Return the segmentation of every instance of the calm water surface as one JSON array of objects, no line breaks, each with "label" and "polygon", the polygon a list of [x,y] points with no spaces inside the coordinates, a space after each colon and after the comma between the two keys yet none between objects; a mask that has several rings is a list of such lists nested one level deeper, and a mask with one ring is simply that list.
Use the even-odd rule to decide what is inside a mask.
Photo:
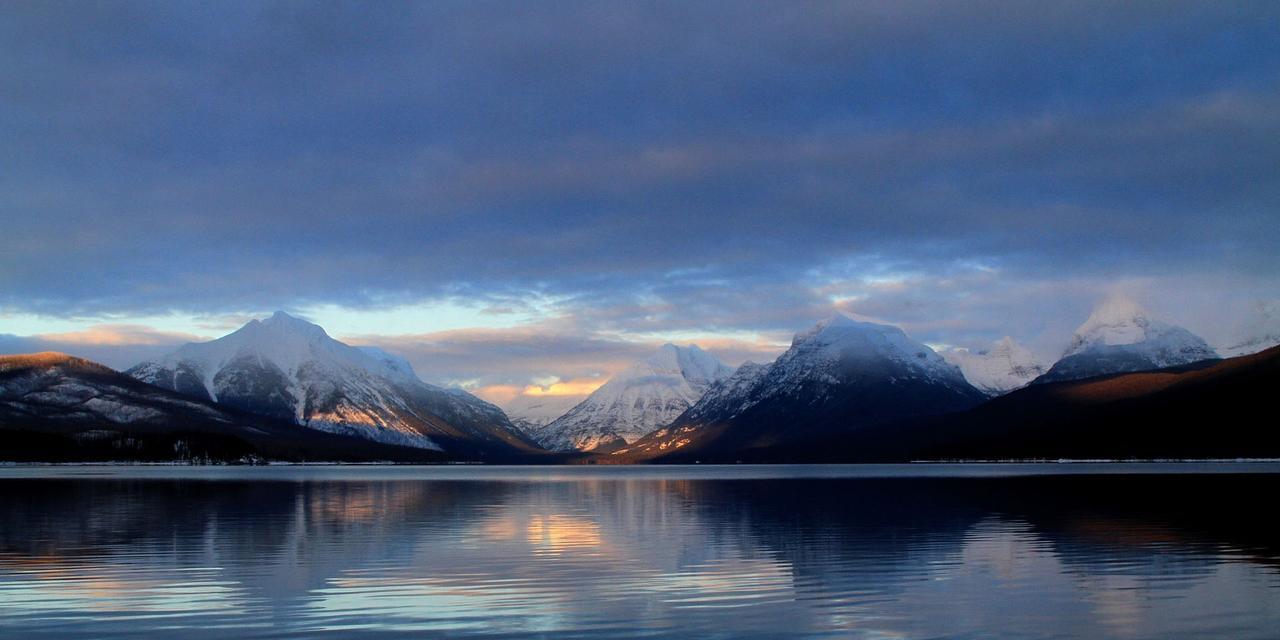
[{"label": "calm water surface", "polygon": [[1212,465],[1012,465],[817,467],[476,468],[332,467],[212,468],[114,467],[0,468],[0,637],[266,638],[271,637],[609,637],[1070,638],[1280,638],[1280,536],[1271,521],[1280,484],[1277,464]]}]

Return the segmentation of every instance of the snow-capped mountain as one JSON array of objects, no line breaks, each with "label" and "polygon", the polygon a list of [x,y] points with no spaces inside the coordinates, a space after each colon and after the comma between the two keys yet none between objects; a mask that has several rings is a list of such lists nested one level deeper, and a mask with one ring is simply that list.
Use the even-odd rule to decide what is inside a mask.
[{"label": "snow-capped mountain", "polygon": [[467,454],[505,453],[532,447],[499,408],[464,392],[426,384],[417,378],[408,362],[379,349],[351,347],[330,337],[321,327],[279,311],[266,320],[254,320],[227,336],[209,342],[188,344],[159,360],[142,363],[126,372],[139,380],[189,395],[328,432],[355,435],[380,442]]},{"label": "snow-capped mountain", "polygon": [[1103,375],[1154,369],[1216,359],[1220,357],[1203,339],[1183,328],[1151,319],[1143,308],[1131,300],[1121,297],[1111,297],[1098,306],[1074,334],[1070,345],[1060,360],[1046,373],[1035,380],[1034,384],[1080,379]]},{"label": "snow-capped mountain", "polygon": [[96,363],[59,353],[45,353],[0,356],[0,432],[5,433],[5,446],[0,459],[45,461],[133,460],[140,461],[204,460],[230,461],[255,459],[353,461],[388,460],[426,462],[450,459],[441,452],[382,445],[371,441],[300,428],[295,425],[153,386]]},{"label": "snow-capped mountain", "polygon": [[526,433],[542,428],[565,414],[584,399],[581,395],[522,395],[517,396],[503,406],[504,410],[515,425]]},{"label": "snow-capped mountain", "polygon": [[974,386],[990,396],[999,396],[1027,385],[1047,370],[1037,361],[1033,353],[1008,335],[984,349],[973,351],[961,348],[943,351],[941,355],[949,362],[959,367],[965,378]]},{"label": "snow-capped mountain", "polygon": [[677,453],[724,454],[755,448],[792,444],[819,433],[855,429],[907,417],[943,413],[970,408],[986,397],[966,381],[959,369],[897,327],[856,321],[839,314],[794,337],[791,348],[770,365],[744,365],[735,375],[709,390],[697,404],[666,426],[617,453],[624,455],[648,457]]},{"label": "snow-capped mountain", "polygon": [[1256,353],[1280,344],[1280,300],[1258,302],[1250,316],[1236,330],[1236,338],[1220,350],[1225,357],[1234,357]]},{"label": "snow-capped mountain", "polygon": [[542,447],[552,450],[602,451],[625,445],[668,423],[698,401],[711,386],[729,377],[733,371],[716,358],[693,345],[683,348],[667,343],[656,353],[634,364],[614,377],[561,417],[542,427],[533,429],[530,433]]}]

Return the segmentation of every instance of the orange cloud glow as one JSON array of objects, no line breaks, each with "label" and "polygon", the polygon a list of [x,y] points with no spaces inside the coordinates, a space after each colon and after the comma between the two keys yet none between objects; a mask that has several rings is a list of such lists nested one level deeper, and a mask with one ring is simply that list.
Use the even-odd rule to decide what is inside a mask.
[{"label": "orange cloud glow", "polygon": [[521,394],[529,396],[584,396],[593,392],[607,381],[603,378],[581,378],[573,380],[556,382],[547,386],[529,385],[524,388]]},{"label": "orange cloud glow", "polygon": [[512,400],[521,394],[523,387],[512,385],[488,385],[484,386],[468,388],[469,392],[487,401],[500,405],[505,405]]},{"label": "orange cloud glow", "polygon": [[112,346],[147,345],[165,345],[208,340],[208,338],[191,334],[159,331],[142,325],[116,324],[94,325],[84,330],[68,332],[41,334],[33,337],[50,342],[79,345]]},{"label": "orange cloud glow", "polygon": [[604,384],[608,378],[592,378],[575,379],[566,381],[559,381],[546,385],[507,385],[499,384],[483,386],[469,389],[470,392],[488,401],[501,405],[505,405],[519,396],[538,397],[546,397],[550,396],[561,397],[585,397]]}]

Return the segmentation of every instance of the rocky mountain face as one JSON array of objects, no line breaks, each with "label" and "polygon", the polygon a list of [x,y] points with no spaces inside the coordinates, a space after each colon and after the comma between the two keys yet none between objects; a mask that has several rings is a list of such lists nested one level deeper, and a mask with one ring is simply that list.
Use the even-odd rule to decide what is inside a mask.
[{"label": "rocky mountain face", "polygon": [[974,386],[989,396],[999,396],[1027,385],[1033,380],[1046,372],[1046,368],[1038,362],[1032,352],[1011,338],[1007,336],[984,349],[973,351],[966,349],[951,349],[940,353],[947,361],[959,367],[965,378]]},{"label": "rocky mountain face", "polygon": [[549,450],[566,451],[605,451],[623,446],[668,423],[698,401],[706,391],[732,374],[732,369],[694,345],[682,348],[668,343],[657,352],[616,375],[566,414],[542,427],[533,429],[530,433],[540,445]]},{"label": "rocky mountain face", "polygon": [[266,320],[254,320],[227,336],[209,342],[188,344],[158,360],[141,363],[126,372],[138,380],[190,396],[326,432],[350,435],[388,444],[446,451],[452,454],[483,457],[507,455],[537,448],[509,421],[501,409],[461,390],[430,386],[417,378],[408,362],[378,349],[352,347],[330,337],[321,327],[279,311]]},{"label": "rocky mountain face", "polygon": [[1152,319],[1142,307],[1125,298],[1111,298],[1102,303],[1075,332],[1070,345],[1061,359],[1044,374],[1035,380],[1034,384],[1075,380],[1104,375],[1154,369],[1216,359],[1218,355],[1202,338],[1181,327],[1171,325]]},{"label": "rocky mountain face", "polygon": [[925,345],[913,340],[896,327],[856,321],[839,314],[794,337],[791,348],[770,365],[745,365],[732,376],[709,390],[703,398],[671,423],[618,452],[620,456],[637,458],[717,456],[770,447],[827,432],[855,430],[904,417],[938,414],[970,408],[986,397],[966,380],[958,369]]}]

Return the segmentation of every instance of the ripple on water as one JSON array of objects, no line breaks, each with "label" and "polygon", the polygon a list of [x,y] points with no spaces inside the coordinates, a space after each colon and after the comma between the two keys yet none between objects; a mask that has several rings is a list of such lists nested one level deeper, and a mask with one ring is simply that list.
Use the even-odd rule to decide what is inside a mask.
[{"label": "ripple on water", "polygon": [[[1174,476],[1083,478],[756,477],[729,472],[692,478],[660,476],[519,478],[396,478],[216,479],[0,479],[0,637],[211,637],[358,636],[757,637],[897,637],[990,636],[1035,638],[1273,637],[1280,622],[1280,554],[1266,518],[1239,495],[1268,495],[1278,487],[1277,476]],[[1161,501],[1154,489],[1179,498]]]}]

